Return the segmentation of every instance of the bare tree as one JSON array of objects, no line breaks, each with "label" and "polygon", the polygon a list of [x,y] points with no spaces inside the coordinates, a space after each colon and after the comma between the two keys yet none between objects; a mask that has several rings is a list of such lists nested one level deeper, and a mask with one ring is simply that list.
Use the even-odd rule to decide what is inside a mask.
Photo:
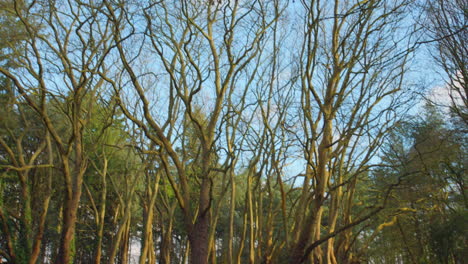
[{"label": "bare tree", "polygon": [[[238,114],[243,109],[234,109],[232,105],[227,104],[226,98],[231,94],[244,94],[248,90],[240,88],[253,79],[255,71],[255,63],[268,29],[277,18],[277,14],[269,13],[272,2],[255,1],[251,2],[236,1],[232,2],[179,1],[171,3],[163,2],[141,3],[139,8],[125,3],[113,4],[106,2],[106,11],[113,24],[113,36],[122,68],[124,80],[130,82],[133,92],[115,82],[111,78],[105,77],[114,86],[121,103],[121,108],[127,117],[140,127],[157,148],[168,179],[183,212],[185,227],[190,244],[192,263],[206,263],[214,245],[213,235],[213,212],[216,212],[213,194],[213,187],[227,172],[234,159],[219,154],[224,119],[229,116]],[[184,149],[185,145],[181,140],[188,129],[192,130],[192,137],[197,143],[195,156],[189,157]],[[142,70],[135,66],[136,61],[151,63],[151,69]],[[137,104],[138,115],[131,114],[129,104]],[[131,91],[139,99],[132,101],[125,101]],[[166,99],[160,102],[150,90],[157,91],[156,95]],[[136,46],[142,47],[135,53],[128,49]],[[197,113],[201,108],[202,114]]]},{"label": "bare tree", "polygon": [[[369,163],[386,133],[392,126],[399,107],[403,102],[403,81],[408,54],[405,50],[409,44],[405,36],[399,34],[399,24],[403,20],[408,1],[359,1],[353,2],[336,0],[331,3],[318,1],[302,2],[302,9],[299,13],[303,19],[299,31],[302,35],[298,68],[300,81],[298,87],[301,93],[300,110],[300,132],[297,136],[302,145],[306,170],[301,193],[296,209],[294,228],[291,233],[293,244],[288,258],[290,263],[302,263],[308,260],[314,263],[347,263],[351,260],[349,256],[340,256],[340,261],[337,256],[338,249],[334,243],[334,237],[378,212],[378,208],[363,218],[352,220],[350,214],[351,201],[359,176],[369,169]],[[341,254],[348,252],[349,241],[340,242]],[[324,227],[324,213],[329,214],[325,230]],[[327,242],[326,252],[322,250],[320,244]],[[339,221],[340,212],[345,212]]]},{"label": "bare tree", "polygon": [[[64,194],[57,211],[62,212],[61,237],[57,252],[51,252],[57,263],[70,263],[74,259],[73,246],[77,219],[92,227],[79,233],[96,242],[94,252],[87,254],[82,247],[74,261],[115,262],[127,263],[133,234],[141,245],[139,263],[171,262],[196,263],[355,263],[365,253],[359,246],[367,247],[381,229],[397,222],[385,220],[369,228],[364,223],[378,214],[384,207],[393,185],[373,203],[357,210],[356,200],[364,195],[360,187],[369,178],[382,142],[403,114],[412,98],[405,79],[413,45],[407,17],[410,0],[383,0],[285,1],[281,0],[227,1],[186,0],[172,1],[50,1],[30,1],[24,9],[15,7],[12,13],[26,31],[24,46],[13,49],[19,55],[15,60],[16,69],[0,66],[0,73],[10,81],[19,96],[16,103],[23,102],[36,113],[46,133],[44,141],[34,151],[41,154],[56,148]],[[8,166],[18,171],[19,182],[28,177],[21,168],[34,163],[34,159],[20,161],[11,144],[1,139],[0,144],[8,153]],[[122,138],[106,141],[107,128],[114,124],[121,126]],[[98,128],[90,125],[97,111],[103,118]],[[112,169],[114,158],[120,154],[119,169]],[[371,233],[359,244],[353,241]],[[80,200],[83,186],[87,199]],[[94,139],[93,133],[102,134]]]},{"label": "bare tree", "polygon": [[[0,66],[0,73],[10,79],[18,93],[31,108],[38,114],[56,146],[59,153],[65,193],[63,201],[63,212],[61,240],[56,263],[69,263],[72,259],[72,246],[77,218],[77,213],[82,191],[83,176],[88,165],[83,142],[83,130],[90,118],[91,111],[85,110],[92,107],[94,100],[85,100],[86,97],[90,98],[103,82],[95,78],[109,47],[109,25],[104,22],[92,4],[86,4],[73,1],[60,2],[56,1],[31,2],[26,4],[26,9],[19,5],[19,1],[14,1],[14,15],[26,32],[27,37],[24,43],[24,50],[14,63],[19,67],[13,70]],[[56,123],[51,116],[50,109],[51,104],[55,105],[57,111],[61,112],[68,127],[65,134],[61,129],[61,125]],[[38,20],[42,25],[35,24]],[[38,95],[38,99],[33,95]]]},{"label": "bare tree", "polygon": [[458,0],[451,0],[447,1],[437,0],[428,0],[425,6],[425,11],[427,18],[425,25],[426,31],[431,39],[425,42],[431,43],[435,43],[435,51],[433,54],[434,59],[442,69],[446,75],[447,82],[446,82],[452,102],[451,107],[452,111],[458,116],[468,125],[468,86],[467,82],[468,76],[468,71],[467,67],[468,59],[468,16],[467,12],[468,8],[466,1]]},{"label": "bare tree", "polygon": [[[40,123],[34,122],[37,117],[28,106],[17,101],[12,90],[3,95],[2,102],[4,108],[1,114],[2,116],[0,130],[4,134],[0,138],[0,148],[2,155],[0,168],[3,169],[2,177],[13,172],[17,175],[19,186],[18,195],[13,187],[8,193],[10,197],[7,201],[2,201],[0,208],[0,220],[2,224],[2,229],[7,246],[8,255],[1,254],[10,261],[16,263],[36,263],[39,255],[45,228],[45,220],[48,210],[51,196],[53,161],[53,148],[49,134]],[[9,207],[8,200],[15,201],[21,205],[16,210]],[[11,228],[10,222],[18,222],[19,228]]]}]

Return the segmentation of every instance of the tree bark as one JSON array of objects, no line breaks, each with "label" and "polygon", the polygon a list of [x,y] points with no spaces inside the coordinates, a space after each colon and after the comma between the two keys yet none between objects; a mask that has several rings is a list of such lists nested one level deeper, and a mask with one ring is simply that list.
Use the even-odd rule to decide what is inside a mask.
[{"label": "tree bark", "polygon": [[[65,177],[65,181],[67,185],[63,210],[63,214],[62,229],[59,250],[55,263],[58,264],[67,264],[73,262],[73,256],[72,247],[75,233],[75,229],[77,218],[77,213],[81,196],[83,176],[85,172],[85,168],[82,163],[82,156],[81,147],[81,143],[78,139],[77,146],[75,147],[76,155],[73,172],[71,172],[68,161],[69,161],[69,157],[62,154],[62,161]],[[72,179],[72,173],[74,174]]]},{"label": "tree bark", "polygon": [[191,250],[191,264],[207,264],[209,255],[209,240],[210,222],[211,222],[209,210],[210,210],[211,202],[210,191],[211,193],[211,183],[207,173],[203,179],[201,184],[200,193],[198,214],[194,225],[190,233],[189,238]]}]

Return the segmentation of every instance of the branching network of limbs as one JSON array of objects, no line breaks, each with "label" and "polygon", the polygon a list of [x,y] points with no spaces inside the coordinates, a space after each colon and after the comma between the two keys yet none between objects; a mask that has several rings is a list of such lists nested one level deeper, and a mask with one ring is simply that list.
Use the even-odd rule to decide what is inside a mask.
[{"label": "branching network of limbs", "polygon": [[[421,12],[431,21],[428,39],[415,38],[420,29],[402,26],[410,23],[416,1],[405,0],[217,1],[195,0],[165,1],[52,1],[0,0],[0,103],[5,106],[0,112],[0,255],[10,263],[197,263],[362,263],[390,263],[421,260],[454,263],[461,259],[463,233],[456,224],[466,206],[464,162],[467,138],[460,131],[466,129],[466,18],[464,1],[428,1]],[[408,122],[407,113],[417,101],[411,79],[411,63],[419,46],[435,44],[434,59],[448,77],[452,114],[465,124],[443,123],[435,106],[428,104],[422,121]],[[395,249],[382,255],[377,252],[391,242]],[[440,235],[434,227],[449,228],[447,235]],[[455,241],[451,247],[439,249],[446,240]],[[419,224],[417,217],[429,219],[430,225]],[[420,240],[407,236],[414,230]],[[430,240],[426,247],[417,247]]]}]

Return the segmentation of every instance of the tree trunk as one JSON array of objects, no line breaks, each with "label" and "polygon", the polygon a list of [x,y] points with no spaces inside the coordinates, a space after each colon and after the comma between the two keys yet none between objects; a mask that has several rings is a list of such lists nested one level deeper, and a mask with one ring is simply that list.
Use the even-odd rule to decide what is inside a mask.
[{"label": "tree trunk", "polygon": [[231,186],[231,194],[230,207],[229,222],[229,226],[228,247],[228,252],[227,257],[228,261],[227,262],[228,264],[232,264],[234,259],[233,260],[234,254],[233,248],[234,228],[235,207],[236,191],[236,185],[234,179],[234,174],[232,170],[230,170]]},{"label": "tree trunk", "polygon": [[50,200],[51,196],[49,194],[45,199],[42,210],[43,210],[39,221],[38,228],[34,242],[29,261],[29,264],[35,264],[39,258],[42,241],[44,233],[46,218]]},{"label": "tree trunk", "polygon": [[151,255],[150,250],[152,250],[153,243],[152,242],[153,233],[153,229],[154,209],[158,192],[159,186],[160,173],[158,171],[155,178],[154,184],[152,184],[148,174],[147,176],[147,197],[149,201],[147,201],[147,208],[143,208],[144,229],[143,232],[141,253],[139,263],[141,264],[145,264],[147,259],[151,262]]},{"label": "tree trunk", "polygon": [[112,247],[110,251],[109,260],[109,264],[111,264],[115,263],[115,259],[117,255],[118,251],[120,247],[121,241],[125,240],[125,235],[127,224],[127,222],[130,222],[130,205],[127,205],[127,207],[125,210],[123,218],[120,221],[120,225],[118,230],[114,237]]},{"label": "tree trunk", "polygon": [[107,174],[108,160],[104,154],[104,164],[103,169],[101,175],[102,185],[99,213],[97,217],[99,220],[98,224],[97,237],[97,241],[94,258],[94,263],[96,264],[100,264],[101,260],[102,243],[103,239],[104,231],[104,225],[106,208],[107,186]]},{"label": "tree trunk", "polygon": [[[177,204],[178,203],[174,203],[170,208],[169,213],[167,226],[166,230],[162,230],[161,241],[161,255],[160,259],[161,263],[166,264],[170,264],[171,262],[172,237],[172,233],[174,217],[173,218],[174,214]],[[165,218],[161,217],[160,224],[162,227],[164,224],[164,219]]]},{"label": "tree trunk", "polygon": [[143,219],[144,219],[144,228],[141,241],[142,246],[140,252],[140,258],[139,263],[141,264],[145,264],[148,258],[149,260],[150,256],[150,252],[149,251],[153,249],[151,247],[150,249],[151,243],[152,232],[153,224],[153,207],[154,205],[150,203],[149,208],[143,209],[145,211]]},{"label": "tree trunk", "polygon": [[120,263],[125,264],[129,263],[129,255],[130,237],[131,217],[132,216],[130,216],[125,226],[123,235],[121,251]]},{"label": "tree trunk", "polygon": [[208,213],[202,213],[197,219],[194,226],[190,236],[189,236],[191,251],[191,256],[190,256],[192,264],[208,264],[209,247],[208,249],[209,235],[209,227],[210,221]]},{"label": "tree trunk", "polygon": [[211,221],[209,212],[211,204],[210,198],[211,186],[211,180],[207,177],[209,177],[207,172],[202,181],[200,189],[200,198],[199,203],[198,214],[194,225],[190,233],[189,238],[191,250],[191,264],[207,264],[209,255],[209,239],[210,223]]},{"label": "tree trunk", "polygon": [[255,244],[254,246],[255,240],[254,219],[254,214],[253,203],[251,186],[252,182],[252,178],[249,173],[247,181],[247,200],[249,216],[249,263],[252,264],[255,262]]},{"label": "tree trunk", "polygon": [[74,237],[76,221],[77,219],[77,213],[79,201],[79,195],[73,195],[72,199],[66,198],[65,205],[63,211],[63,223],[60,243],[59,250],[57,258],[55,262],[57,264],[65,264],[72,263],[73,258],[72,245]]},{"label": "tree trunk", "polygon": [[[79,120],[74,120],[74,124],[73,130],[75,134],[74,147],[74,154],[73,171],[70,167],[69,162],[70,158],[69,154],[62,154],[61,157],[63,166],[66,189],[65,199],[63,211],[63,224],[61,236],[61,241],[57,258],[55,264],[67,264],[73,261],[72,245],[75,233],[75,227],[77,219],[77,213],[82,191],[83,176],[86,170],[86,165],[84,159],[82,137],[82,126]],[[75,106],[74,104],[75,115],[80,112],[80,106],[79,99],[75,97]],[[74,118],[78,118],[76,115]]]},{"label": "tree trunk", "polygon": [[[33,243],[31,254],[29,261],[29,264],[35,264],[40,256],[40,252],[44,235],[45,225],[50,202],[52,194],[52,185],[53,169],[48,167],[46,173],[47,181],[46,179],[47,185],[47,193],[44,199],[42,209],[42,213],[41,213],[34,242]],[[53,164],[54,161],[52,145],[50,135],[48,131],[46,131],[46,144],[48,156],[48,164]]]},{"label": "tree trunk", "polygon": [[[321,230],[320,230],[322,218],[325,189],[328,185],[330,173],[327,167],[330,160],[330,156],[332,140],[332,130],[333,126],[332,119],[330,115],[331,110],[329,105],[328,108],[324,108],[324,114],[323,137],[318,149],[318,157],[315,194],[312,206],[313,208],[306,222],[304,222],[300,237],[290,256],[289,264],[296,264],[303,263],[305,256],[304,255],[304,251],[311,239],[315,240],[319,240],[321,235]],[[316,263],[322,263],[321,246],[317,246],[313,252],[313,261]]]}]

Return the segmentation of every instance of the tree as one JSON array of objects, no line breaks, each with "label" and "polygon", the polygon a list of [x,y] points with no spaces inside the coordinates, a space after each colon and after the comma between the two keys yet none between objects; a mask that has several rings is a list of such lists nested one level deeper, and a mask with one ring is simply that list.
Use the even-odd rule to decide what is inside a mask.
[{"label": "tree", "polygon": [[[0,66],[0,72],[12,82],[17,92],[32,109],[37,113],[51,137],[59,153],[65,189],[63,204],[63,222],[60,247],[55,263],[70,263],[73,258],[72,250],[79,203],[82,191],[83,176],[86,171],[88,164],[83,143],[83,131],[90,116],[86,109],[93,106],[84,104],[84,97],[89,93],[93,93],[102,85],[102,81],[95,78],[97,69],[102,67],[103,59],[109,48],[109,37],[105,35],[107,25],[103,23],[94,6],[77,3],[71,1],[60,3],[53,1],[47,3],[37,2],[25,3],[26,8],[22,10],[15,0],[11,13],[25,31],[26,35],[24,47],[10,47],[16,53],[20,54],[13,62],[18,67],[15,71],[4,66]],[[51,117],[48,107],[50,101],[59,101],[62,97],[66,103],[60,110],[66,118],[69,128],[64,134]],[[32,23],[39,20],[42,22],[42,28]],[[63,10],[69,15],[63,16]]]},{"label": "tree", "polygon": [[465,1],[455,0],[446,1],[438,0],[430,0],[426,2],[425,11],[427,18],[427,33],[431,39],[429,43],[435,43],[435,50],[433,54],[433,58],[446,75],[446,85],[448,89],[451,100],[451,110],[466,124],[468,124],[468,86],[467,82],[468,78],[468,71],[467,67],[468,61],[468,42],[468,28],[467,15],[468,5]]},{"label": "tree", "polygon": [[[232,161],[229,157],[221,163],[217,151],[220,147],[221,125],[230,113],[236,113],[244,109],[234,109],[232,105],[226,104],[226,98],[232,95],[243,82],[248,84],[255,75],[255,67],[249,68],[257,61],[268,28],[277,19],[278,15],[268,13],[273,2],[265,2],[255,1],[251,3],[229,2],[206,3],[194,1],[181,1],[172,3],[142,3],[138,13],[131,12],[133,8],[124,2],[117,4],[106,3],[106,12],[113,24],[113,36],[118,58],[123,67],[123,78],[130,81],[137,100],[137,116],[129,107],[132,103],[125,100],[129,91],[108,77],[103,77],[114,86],[117,95],[120,99],[120,106],[125,115],[142,129],[160,153],[160,158],[184,216],[185,227],[190,243],[192,263],[207,263],[210,252],[214,242],[210,235],[214,227],[212,222],[213,196],[213,185],[220,179],[218,171],[225,174]],[[194,170],[188,170],[186,162],[187,158],[176,151],[175,147],[178,143],[177,125],[184,131],[186,122],[194,129],[199,148]],[[160,68],[153,79],[144,79],[149,75],[134,65],[135,60],[127,48],[135,46],[135,42],[142,47],[138,54],[146,56],[154,54],[152,63]],[[147,91],[151,83],[164,88],[159,95],[169,98],[162,113],[162,118],[158,118],[150,107],[151,94]],[[204,118],[195,114],[196,107],[203,104],[210,114]],[[173,176],[170,164],[175,167],[176,172]],[[147,38],[136,38],[143,32]],[[132,23],[139,16],[141,23]],[[208,102],[203,98],[212,97]],[[136,59],[144,58],[137,54]],[[191,186],[191,182],[195,182],[196,186]]]},{"label": "tree", "polygon": [[[411,71],[414,48],[420,45],[413,40],[412,0],[381,0],[289,1],[281,0],[227,1],[184,0],[174,1],[53,1],[0,1],[2,15],[0,22],[10,25],[0,30],[0,100],[6,107],[0,109],[0,255],[15,263],[128,263],[131,259],[143,263],[283,263],[434,262],[450,263],[462,258],[464,232],[457,226],[467,205],[465,191],[465,124],[452,120],[449,125],[432,110],[419,122],[406,121],[406,111],[416,103],[407,73]],[[446,34],[436,40],[451,76],[458,76],[458,59],[448,60],[454,54],[446,41],[458,41],[464,29],[451,23]],[[376,256],[389,245],[395,249]],[[458,103],[453,113],[465,111]],[[459,89],[461,79],[451,82]],[[440,5],[441,13],[452,10]]]},{"label": "tree", "polygon": [[462,224],[458,222],[466,218],[466,197],[464,184],[466,177],[463,173],[466,163],[463,158],[466,154],[466,137],[458,134],[456,129],[451,128],[449,123],[443,119],[439,109],[432,105],[427,105],[423,115],[410,118],[408,122],[404,123],[393,133],[392,138],[386,146],[383,158],[387,167],[377,172],[375,180],[380,185],[400,179],[401,183],[394,192],[384,215],[391,215],[396,218],[393,225],[387,228],[376,241],[376,246],[370,248],[372,259],[376,258],[375,254],[381,255],[382,247],[396,249],[386,252],[387,261],[395,261],[400,257],[404,262],[413,263],[427,262],[432,263],[460,263],[464,257],[466,233]]},{"label": "tree", "polygon": [[[2,225],[2,240],[6,243],[0,247],[6,249],[6,252],[0,250],[1,256],[14,263],[35,263],[39,256],[45,225],[45,221],[51,196],[51,174],[53,163],[52,147],[49,134],[41,123],[35,121],[39,117],[28,105],[16,98],[18,94],[15,90],[11,80],[2,76],[0,80],[0,103],[3,107],[0,111],[0,157],[0,167],[3,171],[1,180],[2,190],[0,197],[0,221]],[[16,62],[24,48],[24,44],[27,37],[25,28],[15,20],[15,10],[23,10],[21,3],[14,4],[8,1],[0,1],[1,17],[0,23],[2,27],[0,34],[3,38],[0,42],[0,66],[13,70],[18,68]]]},{"label": "tree", "polygon": [[[319,263],[351,263],[351,257],[348,250],[350,241],[343,237],[338,249],[333,238],[374,215],[381,209],[382,204],[375,204],[368,214],[353,221],[350,215],[354,193],[360,176],[371,168],[370,159],[375,155],[383,138],[392,127],[397,112],[404,110],[399,107],[407,103],[397,98],[410,99],[404,80],[409,53],[404,51],[409,40],[398,36],[399,24],[404,20],[409,1],[361,1],[357,2],[341,1],[326,2],[302,2],[301,23],[301,44],[297,67],[299,71],[297,86],[301,97],[298,119],[293,121],[301,125],[296,135],[301,144],[305,166],[305,175],[302,187],[301,197],[297,205],[292,241],[293,245],[290,250],[289,263],[302,263],[307,261]],[[324,253],[319,245],[326,242],[327,249]],[[322,228],[324,217],[328,217],[326,229]],[[342,226],[336,226],[341,222]]]}]

